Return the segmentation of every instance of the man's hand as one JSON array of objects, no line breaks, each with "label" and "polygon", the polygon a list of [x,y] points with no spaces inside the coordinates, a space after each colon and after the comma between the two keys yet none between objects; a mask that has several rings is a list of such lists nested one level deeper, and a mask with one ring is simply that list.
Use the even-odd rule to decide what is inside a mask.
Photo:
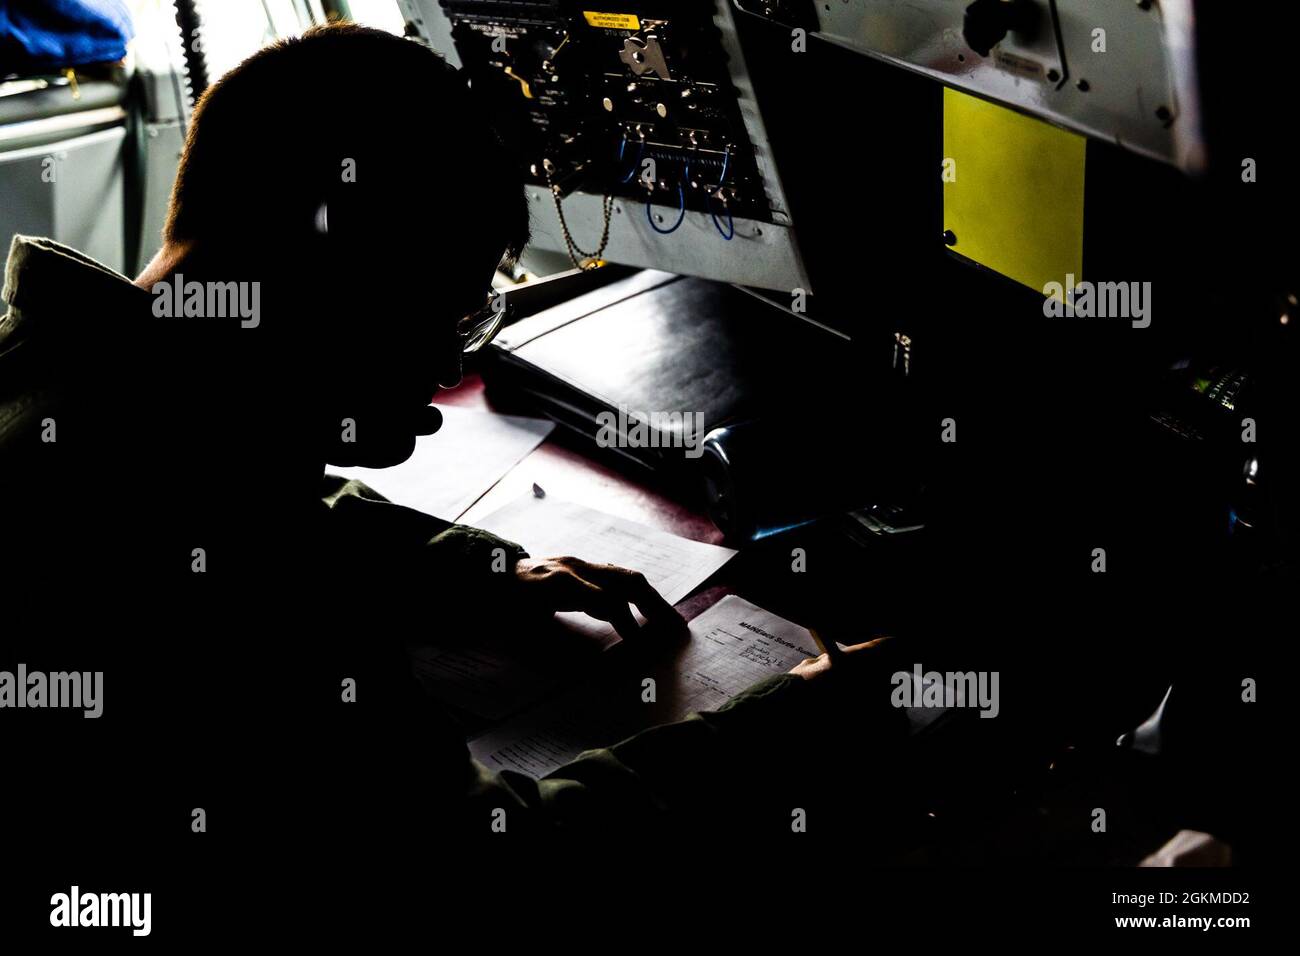
[{"label": "man's hand", "polygon": [[642,632],[628,605],[634,605],[646,618],[646,629],[660,629],[670,633],[684,631],[685,623],[676,610],[652,587],[641,573],[611,565],[589,563],[580,559],[568,556],[544,559],[521,559],[516,566],[516,578],[523,586],[524,599],[546,611],[581,611],[612,624],[620,636],[626,639],[634,639]]},{"label": "man's hand", "polygon": [[[831,672],[834,666],[844,665],[833,665],[830,655],[823,653],[815,658],[806,658],[790,670],[791,674],[797,675],[808,681]],[[886,636],[862,643],[843,648],[843,655],[853,655],[884,644],[892,638]],[[844,663],[849,663],[846,657]]]}]

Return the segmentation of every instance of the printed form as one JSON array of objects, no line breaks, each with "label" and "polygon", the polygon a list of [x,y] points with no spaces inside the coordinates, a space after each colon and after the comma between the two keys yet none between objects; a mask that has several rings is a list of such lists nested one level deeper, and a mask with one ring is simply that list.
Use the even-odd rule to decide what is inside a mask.
[{"label": "printed form", "polygon": [[[470,742],[471,754],[493,771],[514,770],[538,779],[577,757],[584,750],[611,745],[649,726],[682,719],[690,712],[715,709],[762,678],[787,672],[802,660],[820,654],[808,631],[731,594],[689,623],[689,641],[667,650],[665,662],[640,674],[621,677],[597,689],[579,687],[512,720]],[[655,701],[646,703],[644,681],[647,676],[655,680]]]},{"label": "printed form", "polygon": [[[733,549],[697,542],[569,502],[528,494],[484,518],[477,526],[521,545],[535,558],[571,555],[593,563],[607,563],[640,571],[670,605],[678,603],[735,555]],[[531,657],[521,651],[518,641],[507,640],[495,648],[491,635],[479,634],[462,646],[427,647],[414,650],[417,669],[443,701],[486,719],[501,719],[558,687],[570,667],[553,647]],[[612,626],[580,612],[564,612],[554,615],[564,628],[589,642],[590,650],[607,649],[620,641]],[[645,619],[632,607],[639,624]]]}]

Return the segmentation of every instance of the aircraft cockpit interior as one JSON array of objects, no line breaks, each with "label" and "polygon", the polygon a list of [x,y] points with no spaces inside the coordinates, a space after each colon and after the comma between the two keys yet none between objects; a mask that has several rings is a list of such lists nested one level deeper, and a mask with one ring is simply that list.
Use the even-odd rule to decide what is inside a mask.
[{"label": "aircraft cockpit interior", "polygon": [[[76,674],[84,711],[102,683],[103,723],[178,759],[171,785],[149,783],[65,830],[106,892],[114,890],[113,819],[132,819],[147,848],[119,889],[160,887],[166,853],[238,817],[234,841],[266,835],[249,788],[277,778],[323,833],[369,845],[436,839],[402,807],[434,791],[456,841],[445,859],[494,860],[511,833],[624,833],[653,843],[703,835],[758,852],[849,854],[862,868],[997,869],[1045,915],[1115,929],[1131,917],[1249,926],[1248,892],[1286,822],[1266,807],[1297,582],[1300,285],[1293,54],[1297,12],[1198,0],[12,0],[0,4],[0,238],[8,251],[0,336],[0,570],[14,585],[0,639],[0,734],[45,768],[54,738],[94,749],[94,721],[63,721],[55,671]],[[36,838],[64,825],[76,784],[48,769],[48,790],[7,795]],[[5,916],[14,925],[83,926],[73,897]],[[964,882],[929,899],[932,914],[972,891],[1005,916],[1025,909]],[[354,760],[372,785],[329,790],[321,776]],[[256,672],[233,716],[221,681]],[[326,729],[290,744],[267,742],[301,721]],[[190,753],[186,733],[220,742],[221,758]],[[1202,866],[1194,883],[1134,876]]]}]

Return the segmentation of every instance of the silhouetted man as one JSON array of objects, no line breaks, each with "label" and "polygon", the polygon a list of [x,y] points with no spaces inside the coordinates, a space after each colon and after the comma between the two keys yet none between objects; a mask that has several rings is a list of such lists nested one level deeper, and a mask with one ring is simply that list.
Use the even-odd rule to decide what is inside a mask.
[{"label": "silhouetted man", "polygon": [[[232,841],[274,834],[324,842],[337,835],[488,833],[494,809],[506,809],[512,829],[654,825],[693,814],[696,824],[725,827],[752,811],[773,832],[786,832],[799,774],[756,784],[773,752],[813,753],[815,741],[791,741],[790,718],[809,704],[808,680],[826,672],[824,660],[764,683],[726,711],[648,732],[621,746],[589,755],[543,782],[489,772],[469,759],[460,729],[417,689],[404,645],[541,623],[552,610],[584,610],[636,638],[635,604],[656,632],[681,631],[680,617],[636,572],[566,558],[532,560],[518,545],[391,504],[360,484],[325,475],[327,465],[391,466],[441,423],[430,397],[460,380],[462,352],[485,342],[499,317],[488,302],[494,270],[528,241],[528,208],[518,173],[455,71],[420,44],[356,26],[334,26],[278,43],[248,59],[207,91],[195,112],[173,193],[163,248],[134,283],[52,241],[17,238],[12,249],[0,346],[0,453],[3,457],[4,625],[29,668],[103,670],[104,710],[95,731],[28,720],[15,760],[29,761],[45,784],[24,811],[75,840],[141,841],[170,850],[190,840],[194,807]],[[58,760],[60,734],[79,750],[75,765]],[[720,801],[734,808],[725,819],[699,813]],[[341,705],[340,686],[351,679],[357,703]],[[727,788],[748,788],[743,806]]]}]

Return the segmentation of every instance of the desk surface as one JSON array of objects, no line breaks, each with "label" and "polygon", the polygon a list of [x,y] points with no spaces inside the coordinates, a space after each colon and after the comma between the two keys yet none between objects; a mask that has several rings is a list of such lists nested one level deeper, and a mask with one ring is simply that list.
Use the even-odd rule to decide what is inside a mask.
[{"label": "desk surface", "polygon": [[[748,546],[703,586],[676,606],[688,621],[731,592],[768,610],[848,644],[891,632],[900,622],[882,614],[866,616],[861,601],[862,582],[871,582],[880,592],[901,598],[909,574],[903,565],[894,565],[892,576],[866,562],[864,553],[846,547],[835,535],[812,526]],[[530,491],[534,482],[550,494],[696,541],[723,545],[723,535],[701,510],[684,504],[647,480],[599,461],[558,429],[511,470],[461,517],[462,522],[471,525]],[[435,402],[478,410],[519,413],[518,409],[497,408],[489,401],[481,376],[469,372],[459,387],[436,394]],[[815,573],[792,573],[792,548],[804,548]],[[900,599],[894,608],[905,609],[910,602]]]},{"label": "desk surface", "polygon": [[[1006,633],[1008,611],[1033,618],[1046,612],[1020,607],[1033,599],[1019,583],[1008,583],[992,594],[968,589],[962,576],[944,579],[942,588],[934,589],[929,564],[917,560],[908,535],[882,541],[874,549],[848,545],[841,534],[813,525],[748,546],[698,590],[676,606],[689,621],[730,592],[847,645],[888,633],[920,640],[914,644],[926,664],[939,664],[949,652],[943,648],[966,645],[968,637],[983,646],[1000,637],[1022,652],[1051,653],[1058,642],[1039,627],[1030,633],[1032,644],[1017,643]],[[721,544],[723,537],[707,516],[636,475],[617,470],[585,453],[579,442],[554,433],[512,469],[461,518],[470,525],[530,491],[534,483],[558,497],[698,541]],[[480,376],[468,375],[460,387],[436,395],[436,402],[480,410],[517,411],[492,407]],[[1073,701],[1058,678],[1038,688],[1052,698]],[[807,573],[793,572],[792,548],[806,551]],[[1108,672],[1115,709],[1122,709],[1123,695]],[[1097,700],[1089,695],[1086,708],[1104,725]],[[943,622],[937,643],[932,632],[936,615]],[[968,623],[954,628],[951,615]],[[1082,668],[1080,660],[1072,659],[1074,669]]]},{"label": "desk surface", "polygon": [[[514,467],[460,519],[469,526],[530,491],[534,483],[558,497],[690,539],[721,545],[723,536],[704,513],[678,503],[663,492],[627,474],[615,470],[563,443],[554,433]],[[484,384],[478,373],[467,373],[460,387],[437,393],[436,403],[497,412],[487,397]],[[697,592],[678,605],[688,620],[732,590],[711,580],[709,587]],[[722,579],[728,577],[724,568]]]},{"label": "desk surface", "polygon": [[[772,612],[845,643],[854,643],[887,633],[898,633],[918,604],[914,591],[924,591],[924,578],[901,559],[903,542],[890,542],[878,557],[852,546],[832,530],[814,525],[747,546],[703,586],[676,606],[688,621],[731,592]],[[645,478],[602,462],[558,429],[520,462],[462,516],[461,522],[471,525],[529,492],[534,482],[550,494],[696,541],[723,545],[723,535],[701,509],[684,504]],[[460,387],[437,393],[435,402],[477,410],[527,414],[519,410],[496,407],[488,398],[480,375],[468,372]],[[793,572],[792,549],[804,549],[809,574]],[[864,587],[883,598],[864,607]]]}]

